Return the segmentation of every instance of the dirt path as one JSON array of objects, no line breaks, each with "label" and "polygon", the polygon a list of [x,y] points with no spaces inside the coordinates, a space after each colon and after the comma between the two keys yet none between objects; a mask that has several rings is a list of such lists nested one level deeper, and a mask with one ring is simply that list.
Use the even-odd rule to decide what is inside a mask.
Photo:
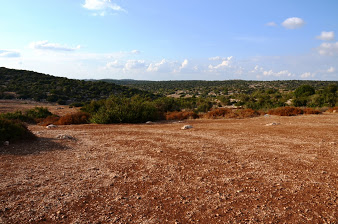
[{"label": "dirt path", "polygon": [[[22,143],[0,148],[0,223],[250,223],[338,223],[337,205],[338,201],[338,114],[324,114],[292,117],[279,117],[271,116],[238,120],[201,120],[185,121],[195,128],[187,130],[179,130],[184,124],[176,123],[143,125],[92,125],[62,126],[49,130],[39,126],[29,126],[31,130],[39,136],[39,140],[29,143]],[[60,134],[70,135],[76,139],[64,140],[55,138]],[[265,126],[274,122],[280,125]]]}]

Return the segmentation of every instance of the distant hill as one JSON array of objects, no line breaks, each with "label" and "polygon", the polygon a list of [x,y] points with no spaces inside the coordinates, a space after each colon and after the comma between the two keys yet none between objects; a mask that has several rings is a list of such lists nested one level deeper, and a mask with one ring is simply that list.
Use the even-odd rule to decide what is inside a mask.
[{"label": "distant hill", "polygon": [[153,93],[167,95],[173,94],[178,91],[182,91],[186,94],[195,95],[199,95],[208,93],[212,92],[216,93],[230,91],[240,93],[250,93],[256,90],[273,89],[287,91],[293,91],[297,88],[302,85],[309,85],[313,87],[317,90],[322,89],[331,84],[338,85],[338,81],[318,81],[296,80],[267,81],[258,81],[236,80],[214,81],[192,80],[188,80],[160,81],[129,80],[103,79],[99,81],[102,81],[112,83],[151,92]]},{"label": "distant hill", "polygon": [[0,99],[10,99],[14,98],[21,99],[32,99],[38,101],[58,102],[60,104],[67,104],[77,102],[82,102],[106,98],[113,94],[116,95],[121,95],[129,97],[137,94],[141,95],[154,96],[148,92],[111,83],[100,81],[91,81],[77,80],[60,77],[57,77],[31,71],[11,69],[0,67]]}]

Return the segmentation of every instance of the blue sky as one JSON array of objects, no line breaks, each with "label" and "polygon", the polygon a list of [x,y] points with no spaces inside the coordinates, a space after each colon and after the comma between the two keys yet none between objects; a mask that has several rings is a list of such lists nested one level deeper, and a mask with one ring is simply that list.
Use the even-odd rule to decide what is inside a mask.
[{"label": "blue sky", "polygon": [[224,80],[233,79],[256,80],[338,80],[338,0],[285,0],[281,1],[275,0],[236,0],[231,1],[223,0],[204,1],[200,0],[173,0],[169,1],[153,0],[61,0],[54,1],[36,0],[27,1],[16,0],[0,0],[0,67],[32,70],[58,76],[81,79],[100,79],[104,78],[121,79],[157,80]]}]

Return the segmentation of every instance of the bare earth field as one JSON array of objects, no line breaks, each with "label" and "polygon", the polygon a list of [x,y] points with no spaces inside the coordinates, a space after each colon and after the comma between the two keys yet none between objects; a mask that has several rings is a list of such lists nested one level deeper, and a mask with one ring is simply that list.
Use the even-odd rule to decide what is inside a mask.
[{"label": "bare earth field", "polygon": [[[28,127],[39,137],[36,141],[0,146],[0,223],[286,223],[338,223],[338,114],[325,113],[321,115],[308,115],[293,117],[266,116],[248,119],[202,120],[189,120],[184,123],[160,123],[133,125],[80,125],[62,126],[52,129],[33,125]],[[57,139],[58,134],[70,135],[75,139]],[[194,127],[188,130],[180,130],[185,123]],[[265,126],[273,121],[279,125]]]}]

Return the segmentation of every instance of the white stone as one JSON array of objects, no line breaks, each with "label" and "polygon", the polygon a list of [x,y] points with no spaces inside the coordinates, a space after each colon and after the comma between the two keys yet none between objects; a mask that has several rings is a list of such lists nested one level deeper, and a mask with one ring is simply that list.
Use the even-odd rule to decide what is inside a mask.
[{"label": "white stone", "polygon": [[180,129],[184,130],[194,128],[190,125],[185,125]]}]

